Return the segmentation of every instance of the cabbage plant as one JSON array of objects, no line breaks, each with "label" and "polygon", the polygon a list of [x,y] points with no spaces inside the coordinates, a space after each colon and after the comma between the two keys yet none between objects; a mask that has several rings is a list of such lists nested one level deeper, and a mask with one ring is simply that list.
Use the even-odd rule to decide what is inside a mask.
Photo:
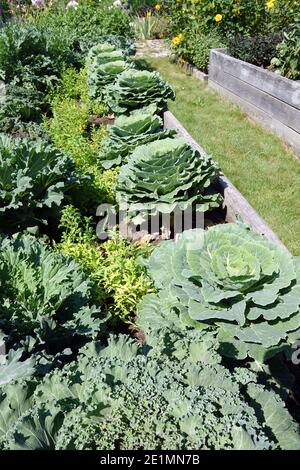
[{"label": "cabbage plant", "polygon": [[92,98],[97,99],[101,99],[103,95],[103,90],[106,85],[114,81],[118,75],[130,67],[128,63],[123,60],[114,61],[102,64],[93,63],[89,68],[88,75],[88,86],[89,94]]},{"label": "cabbage plant", "polygon": [[149,273],[159,291],[157,295],[146,296],[140,307],[140,323],[151,338],[162,328],[177,329],[216,329],[222,353],[227,356],[243,359],[249,356],[259,361],[267,360],[293,343],[300,337],[300,258],[289,255],[286,251],[259,235],[252,232],[244,224],[229,224],[216,226],[206,231],[198,229],[185,232],[176,242],[165,242],[155,249],[148,263]]},{"label": "cabbage plant", "polygon": [[101,43],[92,47],[89,52],[86,60],[88,66],[92,64],[102,65],[107,63],[124,60],[124,54],[121,49],[117,49],[114,45],[107,43]]},{"label": "cabbage plant", "polygon": [[81,177],[76,173],[74,162],[55,148],[39,140],[35,141],[13,139],[0,133],[0,219],[3,229],[8,230],[12,228],[16,229],[28,227],[41,223],[45,223],[54,210],[62,204],[66,194],[80,183]]},{"label": "cabbage plant", "polygon": [[102,142],[99,157],[102,166],[106,169],[116,165],[120,165],[126,161],[128,156],[139,146],[144,144],[174,136],[177,130],[163,130],[163,122],[160,116],[155,113],[156,108],[154,105],[154,113],[151,107],[132,112],[129,116],[123,115],[116,118],[114,125],[109,128],[109,137]]},{"label": "cabbage plant", "polygon": [[[42,449],[57,450],[130,450],[196,449],[211,450],[230,449],[257,450],[268,449],[300,450],[299,427],[290,415],[278,393],[261,380],[261,376],[244,368],[236,368],[232,371],[221,365],[218,356],[211,355],[209,363],[201,348],[194,348],[192,357],[188,352],[182,354],[180,359],[164,354],[159,348],[150,353],[136,342],[124,336],[110,338],[108,346],[104,347],[97,343],[91,343],[82,350],[78,360],[60,370],[56,369],[39,384],[29,380],[18,381],[0,389],[0,407],[3,424],[0,428],[0,447],[12,450]],[[209,352],[213,350],[206,333],[202,339]]]},{"label": "cabbage plant", "polygon": [[218,168],[211,158],[192,149],[184,139],[174,139],[168,138],[161,141],[152,142],[137,148],[128,158],[128,163],[122,166],[118,179],[117,188],[117,198],[121,209],[128,210],[129,217],[139,215],[143,217],[160,213],[172,213],[175,209],[186,210],[196,204],[196,210],[204,212],[220,205],[223,197],[213,188],[213,184],[216,180],[219,174]]},{"label": "cabbage plant", "polygon": [[94,285],[73,260],[53,252],[45,243],[36,240],[29,236],[19,236],[14,239],[0,238],[0,292],[1,296],[0,317],[0,338],[4,339],[8,347],[15,348],[24,346],[29,354],[55,354],[61,352],[68,347],[76,348],[89,338],[96,337],[100,329],[100,308],[95,301],[96,297]]},{"label": "cabbage plant", "polygon": [[168,99],[175,100],[175,94],[171,87],[163,80],[160,74],[156,72],[133,70],[127,70],[120,74],[115,83],[107,86],[105,90],[105,100],[107,105],[117,114],[125,114],[135,109],[147,106],[153,103],[162,109],[166,106]]}]

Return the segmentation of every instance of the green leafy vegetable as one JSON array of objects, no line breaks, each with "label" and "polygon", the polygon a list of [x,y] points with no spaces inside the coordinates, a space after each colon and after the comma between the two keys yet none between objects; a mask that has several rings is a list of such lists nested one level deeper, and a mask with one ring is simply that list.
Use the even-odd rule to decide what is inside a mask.
[{"label": "green leafy vegetable", "polygon": [[212,186],[219,173],[217,166],[209,157],[193,150],[185,140],[168,138],[161,141],[154,142],[138,147],[128,158],[128,163],[121,168],[117,186],[117,198],[121,209],[128,209],[129,216],[138,214],[143,217],[147,214],[155,215],[159,213],[171,213],[176,209],[184,210],[195,204],[197,210],[203,212],[220,205],[222,199],[220,194],[216,192]]},{"label": "green leafy vegetable", "polygon": [[[299,449],[298,427],[286,411],[283,403],[275,391],[267,391],[266,386],[257,384],[258,375],[242,367],[230,371],[216,361],[206,365],[198,359],[194,360],[187,354],[179,360],[166,356],[159,350],[147,352],[135,342],[125,337],[110,337],[108,348],[103,348],[97,343],[91,343],[83,350],[77,361],[65,367],[62,371],[56,370],[49,374],[37,388],[31,401],[26,400],[26,390],[23,383],[16,383],[13,388],[3,388],[1,406],[5,407],[6,425],[2,431],[3,447],[11,449],[98,449],[104,450],[173,449],[283,449],[287,448]],[[277,405],[271,420],[267,408],[258,395],[257,403],[252,392],[258,388],[262,394],[266,393],[276,401]],[[282,441],[278,429],[281,412],[285,413],[285,437]],[[17,393],[22,407],[16,412],[13,401]],[[251,392],[251,404],[247,391],[247,387]]]},{"label": "green leafy vegetable", "polygon": [[[96,337],[100,329],[100,308],[96,304],[95,286],[89,279],[71,259],[51,251],[44,243],[37,241],[28,236],[20,236],[12,240],[4,237],[1,241],[0,266],[1,292],[0,321],[0,333],[9,347],[19,347],[23,345],[27,353],[34,354],[55,354],[62,351],[68,347],[77,347],[86,339]],[[8,364],[3,366],[8,370],[14,368],[8,357]],[[22,366],[31,367],[30,362]]]},{"label": "green leafy vegetable", "polygon": [[113,84],[107,86],[105,90],[105,100],[109,107],[117,114],[122,114],[130,112],[131,110],[147,106],[153,103],[157,105],[159,108],[163,109],[169,99],[174,100],[175,98],[175,93],[168,84],[164,81],[159,73],[155,72],[132,70],[122,72]]},{"label": "green leafy vegetable", "polygon": [[84,179],[75,172],[75,166],[73,162],[55,148],[40,141],[32,142],[28,140],[13,139],[0,133],[0,218],[2,226],[2,230],[19,229],[47,222],[48,217],[52,215],[56,208],[61,205],[67,193],[77,186]]},{"label": "green leafy vegetable", "polygon": [[109,137],[102,142],[99,156],[102,166],[107,169],[116,165],[120,165],[126,161],[128,156],[139,146],[148,143],[165,139],[165,138],[172,137],[176,134],[176,130],[163,130],[163,123],[161,118],[155,114],[156,108],[152,109],[149,107],[141,110],[132,112],[129,116],[119,116],[115,121],[114,125],[109,128]]},{"label": "green leafy vegetable", "polygon": [[177,328],[217,329],[222,354],[243,359],[249,356],[261,362],[271,357],[291,344],[300,336],[300,258],[293,257],[280,248],[263,237],[252,232],[243,224],[227,224],[213,227],[207,231],[199,230],[185,231],[177,242],[166,242],[155,249],[149,261],[149,272],[159,292],[157,296],[148,296],[143,301],[140,310],[140,323],[151,336],[163,325],[169,324],[170,329]]}]

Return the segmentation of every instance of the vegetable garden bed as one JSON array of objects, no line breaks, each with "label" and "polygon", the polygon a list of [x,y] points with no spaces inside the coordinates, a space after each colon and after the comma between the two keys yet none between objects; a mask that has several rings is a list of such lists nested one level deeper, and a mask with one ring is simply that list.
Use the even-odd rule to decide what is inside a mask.
[{"label": "vegetable garden bed", "polygon": [[[77,3],[70,13],[62,3],[60,16],[50,10],[38,14],[36,23],[10,23],[0,35],[0,65],[9,92],[1,118],[0,153],[0,282],[0,450],[79,450],[300,449],[300,434],[295,411],[298,394],[293,381],[293,347],[300,334],[300,260],[291,255],[221,172],[219,167],[187,133],[166,109],[168,100],[175,100],[175,92],[159,73],[141,69],[131,56],[133,43],[131,37],[106,36],[96,37],[85,27],[80,36],[74,39],[71,21],[81,25],[77,12],[98,30],[100,22],[105,33],[125,33],[129,22],[128,14],[108,3]],[[227,213],[221,220],[215,218],[210,229],[197,228],[185,230],[175,239],[151,244],[144,241],[134,245],[120,234],[120,219],[110,226],[105,238],[99,237],[97,219],[107,208],[113,215],[125,213],[126,219],[138,226],[156,217],[159,232],[166,218],[174,224],[176,210],[210,215],[216,210],[223,214],[222,203]],[[66,26],[65,36],[68,40],[64,56],[54,68],[54,62],[61,45],[56,43],[57,31]],[[233,223],[237,212],[257,233],[241,222]],[[22,97],[15,102],[14,86]],[[28,108],[23,106],[22,93],[26,95]],[[40,102],[31,102],[38,90]],[[54,21],[45,36],[44,28]]]}]

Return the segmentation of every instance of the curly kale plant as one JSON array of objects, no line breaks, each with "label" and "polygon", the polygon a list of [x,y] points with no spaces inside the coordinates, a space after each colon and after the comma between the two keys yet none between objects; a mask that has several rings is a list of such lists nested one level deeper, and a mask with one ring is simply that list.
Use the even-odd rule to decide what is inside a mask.
[{"label": "curly kale plant", "polygon": [[137,111],[133,111],[129,116],[120,116],[115,120],[115,124],[109,128],[109,137],[102,142],[99,156],[102,166],[106,169],[116,165],[120,165],[127,161],[127,157],[139,146],[148,143],[164,139],[168,137],[172,137],[176,134],[176,130],[163,130],[163,123],[161,117],[155,114],[156,108],[150,106]]},{"label": "curly kale plant", "polygon": [[45,101],[43,93],[39,92],[31,85],[26,85],[26,87],[10,84],[5,86],[5,94],[2,100],[0,99],[0,132],[17,134],[18,132],[21,135],[20,129],[25,128],[41,121],[42,115],[45,110]]},{"label": "curly kale plant", "polygon": [[140,324],[145,328],[149,340],[169,325],[170,330],[185,328],[208,329],[217,329],[218,339],[221,345],[220,351],[225,355],[242,359],[249,356],[263,362],[291,344],[300,337],[300,258],[293,257],[280,248],[263,237],[252,232],[243,224],[227,224],[213,227],[207,231],[199,229],[185,232],[178,241],[164,243],[155,249],[148,262],[149,272],[159,290],[158,295],[145,296],[140,308]]},{"label": "curly kale plant", "polygon": [[20,229],[46,222],[48,218],[63,201],[67,192],[71,191],[81,180],[74,170],[75,166],[73,162],[55,148],[39,140],[35,142],[27,140],[12,139],[0,133],[0,219],[3,230]]},{"label": "curly kale plant", "polygon": [[174,139],[168,138],[161,141],[154,142],[138,147],[128,158],[128,163],[121,168],[117,186],[117,195],[120,208],[128,211],[129,217],[136,215],[156,215],[160,213],[172,213],[175,209],[185,210],[195,204],[197,211],[203,212],[215,207],[218,207],[222,199],[220,194],[213,188],[213,184],[217,178],[219,173],[217,166],[209,157],[192,149],[184,139]]},{"label": "curly kale plant", "polygon": [[94,304],[95,296],[95,286],[81,270],[75,262],[70,259],[51,251],[43,242],[37,241],[28,236],[19,236],[14,239],[4,238],[0,239],[0,291],[1,295],[0,318],[0,339],[3,338],[8,348],[18,348],[23,346],[28,354],[56,354],[69,347],[75,348],[88,338],[94,338],[100,330],[100,308]]},{"label": "curly kale plant", "polygon": [[117,114],[125,114],[135,109],[147,106],[151,104],[156,104],[158,108],[163,109],[169,99],[174,100],[175,98],[175,94],[171,87],[164,81],[159,73],[146,71],[132,70],[127,70],[120,74],[115,83],[108,85],[105,89],[105,100],[108,106]]},{"label": "curly kale plant", "polygon": [[240,367],[230,371],[220,364],[211,342],[213,338],[205,334],[202,339],[211,355],[208,363],[201,349],[194,348],[192,356],[188,351],[179,361],[175,357],[162,354],[158,349],[149,353],[135,342],[123,336],[110,338],[108,347],[104,348],[97,343],[91,343],[83,349],[78,360],[60,370],[52,371],[39,385],[31,379],[8,384],[0,389],[0,408],[5,420],[0,428],[0,441],[5,449],[94,449],[98,450],[181,449],[300,449],[299,427],[290,416],[278,394],[270,387],[258,382],[258,374]]}]

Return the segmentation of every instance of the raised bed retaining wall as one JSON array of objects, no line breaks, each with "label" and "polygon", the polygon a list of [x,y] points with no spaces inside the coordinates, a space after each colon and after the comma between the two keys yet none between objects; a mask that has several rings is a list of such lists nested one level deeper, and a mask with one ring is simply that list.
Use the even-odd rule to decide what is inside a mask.
[{"label": "raised bed retaining wall", "polygon": [[[236,222],[238,217],[240,217],[244,223],[248,224],[254,231],[265,236],[271,241],[288,251],[285,246],[278,237],[261,217],[257,213],[254,209],[242,195],[228,179],[224,174],[219,179],[220,190],[224,196],[224,207],[226,210],[226,222]],[[194,149],[198,150],[201,154],[205,153],[204,149],[197,143],[187,131],[170,111],[166,111],[164,114],[164,125],[165,129],[176,129],[179,136],[186,139]]]},{"label": "raised bed retaining wall", "polygon": [[228,55],[225,49],[213,49],[210,54],[209,77],[208,84],[214,89],[227,98],[240,105],[251,117],[258,121],[265,127],[271,130],[284,139],[300,157],[300,82],[287,79],[264,69],[234,58]]}]

